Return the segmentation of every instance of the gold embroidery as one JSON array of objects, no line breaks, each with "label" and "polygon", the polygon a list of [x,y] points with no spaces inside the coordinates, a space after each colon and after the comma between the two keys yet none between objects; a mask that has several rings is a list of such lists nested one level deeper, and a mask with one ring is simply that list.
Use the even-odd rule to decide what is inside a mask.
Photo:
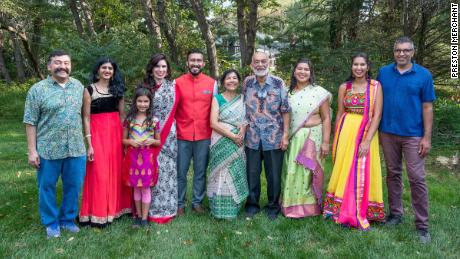
[{"label": "gold embroidery", "polygon": [[145,169],[142,169],[141,174],[143,177],[145,174]]},{"label": "gold embroidery", "polygon": [[139,170],[137,169],[136,168],[135,173],[136,176],[139,175]]}]

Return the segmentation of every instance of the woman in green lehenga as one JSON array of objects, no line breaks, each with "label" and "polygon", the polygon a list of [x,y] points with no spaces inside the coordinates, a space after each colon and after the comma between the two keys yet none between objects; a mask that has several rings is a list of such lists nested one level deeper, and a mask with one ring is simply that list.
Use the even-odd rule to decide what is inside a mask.
[{"label": "woman in green lehenga", "polygon": [[213,130],[211,139],[209,169],[211,170],[208,179],[207,194],[209,198],[211,213],[214,217],[222,219],[231,219],[236,217],[243,202],[248,194],[248,188],[246,176],[246,164],[243,141],[245,126],[245,107],[241,95],[236,92],[241,80],[239,73],[235,70],[228,70],[222,75],[221,82],[226,91],[214,96],[211,111],[211,127]]},{"label": "woman in green lehenga", "polygon": [[323,173],[321,159],[325,157],[329,154],[329,141],[331,129],[330,109],[331,95],[327,90],[315,84],[315,78],[313,68],[311,62],[307,59],[300,59],[294,68],[291,79],[291,83],[288,95],[291,108],[291,120],[289,133],[290,141],[287,152],[285,154],[283,165],[283,182],[281,204],[281,209],[284,216],[290,218],[301,218],[309,216],[321,215],[321,199],[323,179]]}]

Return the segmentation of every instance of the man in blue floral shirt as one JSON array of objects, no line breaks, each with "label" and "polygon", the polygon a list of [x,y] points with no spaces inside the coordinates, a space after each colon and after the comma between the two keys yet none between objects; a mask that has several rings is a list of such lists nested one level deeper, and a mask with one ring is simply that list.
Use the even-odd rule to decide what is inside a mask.
[{"label": "man in blue floral shirt", "polygon": [[[39,195],[39,210],[42,224],[46,226],[47,237],[60,237],[60,228],[73,232],[78,232],[79,228],[75,225],[74,220],[77,215],[78,207],[78,199],[85,172],[86,152],[83,139],[81,114],[84,86],[77,80],[69,77],[71,69],[71,60],[69,54],[63,51],[54,51],[49,55],[48,63],[49,77],[33,85],[28,92],[25,105],[24,122],[26,126],[28,149],[28,163],[37,169],[37,176]],[[60,175],[62,179],[63,187],[62,205],[58,209],[56,198],[56,185]]]},{"label": "man in blue floral shirt", "polygon": [[249,196],[245,205],[245,209],[247,216],[252,217],[260,211],[259,201],[260,195],[260,184],[261,164],[263,159],[267,185],[267,189],[268,203],[266,207],[268,219],[275,220],[280,210],[279,200],[281,189],[281,175],[284,150],[286,150],[288,145],[288,133],[290,120],[289,115],[290,108],[288,102],[287,92],[283,80],[273,75],[269,74],[269,59],[267,54],[262,52],[256,52],[253,56],[251,65],[254,75],[248,77],[244,80],[243,87],[246,109],[246,119],[248,124],[245,136],[245,140],[247,161],[247,174],[249,189]]}]

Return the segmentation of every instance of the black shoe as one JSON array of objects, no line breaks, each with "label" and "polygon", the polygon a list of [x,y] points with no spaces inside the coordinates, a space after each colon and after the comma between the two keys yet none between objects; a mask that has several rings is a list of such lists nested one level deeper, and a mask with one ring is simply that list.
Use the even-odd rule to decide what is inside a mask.
[{"label": "black shoe", "polygon": [[385,225],[392,226],[398,225],[402,223],[402,216],[400,215],[394,215],[390,214],[387,218],[385,224]]},{"label": "black shoe", "polygon": [[137,217],[133,219],[133,223],[132,227],[134,228],[138,228],[141,227],[141,223],[142,219]]},{"label": "black shoe", "polygon": [[278,215],[276,214],[267,214],[268,219],[271,221],[273,221],[277,219]]},{"label": "black shoe", "polygon": [[149,223],[146,219],[144,220],[143,218],[140,222],[140,226],[142,227],[146,227],[150,224]]},{"label": "black shoe", "polygon": [[428,231],[428,230],[423,229],[419,229],[418,231],[417,229],[419,239],[422,244],[427,244],[431,243],[431,237]]}]

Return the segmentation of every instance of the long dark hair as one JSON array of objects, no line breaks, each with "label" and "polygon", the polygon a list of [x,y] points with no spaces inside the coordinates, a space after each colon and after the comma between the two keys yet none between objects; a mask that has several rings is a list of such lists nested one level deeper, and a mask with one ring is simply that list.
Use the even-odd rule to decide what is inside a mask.
[{"label": "long dark hair", "polygon": [[235,73],[237,77],[239,82],[241,82],[241,77],[238,71],[234,69],[229,69],[225,71],[222,75],[220,79],[220,83],[222,87],[224,87],[224,83],[227,76],[232,73]]},{"label": "long dark hair", "polygon": [[310,70],[310,76],[309,83],[312,85],[316,84],[315,83],[315,75],[313,65],[311,61],[307,58],[300,58],[296,63],[293,69],[291,76],[291,80],[289,90],[290,93],[292,94],[293,91],[297,85],[297,80],[295,77],[295,71],[298,65],[302,63],[304,63],[308,65]]},{"label": "long dark hair", "polygon": [[147,96],[150,102],[150,105],[148,109],[146,114],[146,118],[143,123],[147,125],[147,126],[151,126],[153,123],[154,112],[153,99],[153,95],[150,90],[142,86],[139,86],[135,89],[130,109],[127,115],[126,119],[128,123],[130,123],[134,121],[138,112],[137,105],[137,99],[142,96]]},{"label": "long dark hair", "polygon": [[144,82],[144,86],[150,89],[155,89],[155,85],[156,85],[154,78],[152,74],[153,69],[161,60],[165,60],[165,61],[167,65],[167,73],[165,77],[165,79],[166,79],[170,80],[171,76],[171,69],[170,64],[165,54],[159,53],[152,55],[146,67],[145,72]]},{"label": "long dark hair", "polygon": [[96,62],[96,63],[93,68],[90,75],[90,81],[91,83],[95,83],[99,81],[99,77],[98,72],[100,68],[103,64],[109,63],[112,65],[113,69],[113,75],[111,79],[109,81],[109,93],[115,97],[119,98],[123,97],[126,90],[126,88],[121,72],[120,72],[117,64],[112,58],[108,57],[100,57]]},{"label": "long dark hair", "polygon": [[[367,54],[363,52],[356,52],[351,58],[351,65],[353,65],[354,59],[360,57],[364,58],[365,61],[368,67],[368,71],[366,77],[367,80],[370,80],[371,78],[371,63]],[[346,81],[352,81],[354,80],[353,73],[354,72],[350,71],[350,75],[347,79]]]}]

